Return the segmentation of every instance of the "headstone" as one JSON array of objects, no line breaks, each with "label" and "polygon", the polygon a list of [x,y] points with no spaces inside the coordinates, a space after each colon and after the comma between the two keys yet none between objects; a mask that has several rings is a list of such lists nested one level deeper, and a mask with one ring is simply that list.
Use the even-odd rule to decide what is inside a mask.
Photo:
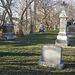
[{"label": "headstone", "polygon": [[48,27],[46,27],[46,31],[48,31]]},{"label": "headstone", "polygon": [[75,25],[71,25],[70,27],[69,25],[69,29],[68,33],[69,37],[75,37]]},{"label": "headstone", "polygon": [[61,46],[68,46],[70,44],[68,35],[67,34],[67,20],[68,16],[65,10],[65,7],[66,5],[64,1],[62,5],[63,8],[61,14],[59,15],[60,21],[60,30],[58,34],[57,38],[55,42],[56,45]]},{"label": "headstone", "polygon": [[63,69],[64,65],[64,63],[60,61],[62,61],[62,48],[58,46],[48,45],[43,45],[41,51],[41,60],[38,61],[38,64],[44,66],[52,67],[58,69]]},{"label": "headstone", "polygon": [[6,38],[7,40],[11,39],[15,39],[15,37],[13,31],[13,25],[9,23],[10,24],[7,24],[3,25],[2,38]]},{"label": "headstone", "polygon": [[54,30],[56,30],[56,26],[54,24]]},{"label": "headstone", "polygon": [[43,30],[44,27],[42,23],[42,21],[39,27],[39,32],[44,32],[44,28]]}]

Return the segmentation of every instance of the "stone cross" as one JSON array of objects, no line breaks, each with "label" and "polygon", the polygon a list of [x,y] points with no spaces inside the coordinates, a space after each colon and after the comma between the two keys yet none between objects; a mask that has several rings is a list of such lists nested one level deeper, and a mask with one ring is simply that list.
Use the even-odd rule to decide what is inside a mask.
[{"label": "stone cross", "polygon": [[64,7],[68,5],[63,1],[63,4],[60,5],[63,7],[63,10],[66,8]]},{"label": "stone cross", "polygon": [[62,2],[64,3],[60,5],[66,6],[67,4],[66,5],[65,1]]}]

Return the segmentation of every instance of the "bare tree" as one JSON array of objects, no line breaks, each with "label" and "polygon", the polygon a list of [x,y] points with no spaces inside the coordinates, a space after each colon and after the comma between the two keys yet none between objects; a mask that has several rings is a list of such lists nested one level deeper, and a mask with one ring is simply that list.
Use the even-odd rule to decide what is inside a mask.
[{"label": "bare tree", "polygon": [[[53,0],[39,0],[38,2],[39,6],[38,4],[39,8],[40,9],[38,9],[41,14],[44,14],[40,17],[38,18],[42,18],[39,20],[43,21],[43,22],[45,26],[46,27],[50,27],[54,25],[55,24],[57,23],[54,21],[56,17],[54,15],[58,14],[57,13],[56,11],[57,9],[56,8],[58,4],[59,6],[60,0],[55,1]],[[43,17],[43,15],[44,15],[44,16]],[[51,15],[53,16],[50,16]],[[57,17],[58,17],[58,16],[57,15]],[[56,20],[57,20],[57,19],[56,18]]]},{"label": "bare tree", "polygon": [[1,0],[2,5],[4,9],[5,9],[8,14],[10,19],[10,23],[13,24],[12,16],[12,12],[11,8],[12,2],[14,0]]},{"label": "bare tree", "polygon": [[20,27],[20,33],[24,32],[22,30],[22,24],[24,17],[24,15],[26,11],[30,5],[34,0],[31,0],[26,6],[23,10],[21,14],[20,21],[19,22],[21,26]]},{"label": "bare tree", "polygon": [[[27,33],[27,23],[28,25],[27,20],[28,15],[27,17],[28,13],[26,9],[26,35]],[[26,6],[27,8],[28,1],[26,0]]]},{"label": "bare tree", "polygon": [[69,0],[67,4],[67,8],[66,8],[68,15],[68,21],[71,22],[72,22],[74,17],[75,17],[75,7],[73,3],[74,3],[73,0]]},{"label": "bare tree", "polygon": [[[4,10],[1,18],[0,29],[1,30],[5,22],[5,18],[7,13],[6,10]],[[0,16],[1,16],[1,15],[0,14]]]},{"label": "bare tree", "polygon": [[25,13],[27,9],[34,0],[33,0],[31,1],[30,1],[28,5],[27,4],[26,8],[23,9],[25,10],[23,10],[21,15],[20,22],[22,24],[24,13]]},{"label": "bare tree", "polygon": [[34,0],[34,33],[36,29],[36,0]]}]

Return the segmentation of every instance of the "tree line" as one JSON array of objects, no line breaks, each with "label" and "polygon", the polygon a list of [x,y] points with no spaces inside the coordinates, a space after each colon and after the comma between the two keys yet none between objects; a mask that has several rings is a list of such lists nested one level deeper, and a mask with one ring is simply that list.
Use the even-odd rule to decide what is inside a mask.
[{"label": "tree line", "polygon": [[[27,33],[29,31],[31,23],[33,23],[34,27],[34,31],[35,33],[38,28],[41,22],[42,22],[44,26],[44,30],[47,26],[49,29],[53,29],[55,24],[56,25],[58,26],[59,24],[59,15],[62,9],[61,5],[62,1],[60,0],[0,0],[0,6],[2,9],[3,14],[2,14],[0,26],[2,27],[6,22],[7,21],[6,18],[8,15],[11,24],[15,25],[13,17],[13,15],[17,14],[18,16],[18,25],[20,29],[20,31],[24,31],[22,32]],[[71,0],[68,0],[66,10],[69,16],[68,21],[72,21],[72,20],[75,16],[74,12],[75,8],[73,3],[75,3]]]}]

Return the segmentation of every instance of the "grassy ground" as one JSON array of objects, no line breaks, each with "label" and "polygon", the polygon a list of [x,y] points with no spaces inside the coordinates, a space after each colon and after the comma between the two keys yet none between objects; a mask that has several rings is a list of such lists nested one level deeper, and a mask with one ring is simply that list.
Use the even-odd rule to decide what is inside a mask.
[{"label": "grassy ground", "polygon": [[58,31],[48,31],[50,32],[39,33],[32,35],[24,35],[26,36],[19,38],[14,39],[16,40],[4,41],[0,41],[0,75],[74,75],[75,73],[74,74],[75,70],[75,38],[70,38],[71,46],[67,47],[64,47],[62,50],[62,60],[65,64],[65,66],[63,70],[53,69],[54,68],[45,67],[38,65],[38,62],[41,58],[41,46],[44,44],[50,44],[54,45]]}]

